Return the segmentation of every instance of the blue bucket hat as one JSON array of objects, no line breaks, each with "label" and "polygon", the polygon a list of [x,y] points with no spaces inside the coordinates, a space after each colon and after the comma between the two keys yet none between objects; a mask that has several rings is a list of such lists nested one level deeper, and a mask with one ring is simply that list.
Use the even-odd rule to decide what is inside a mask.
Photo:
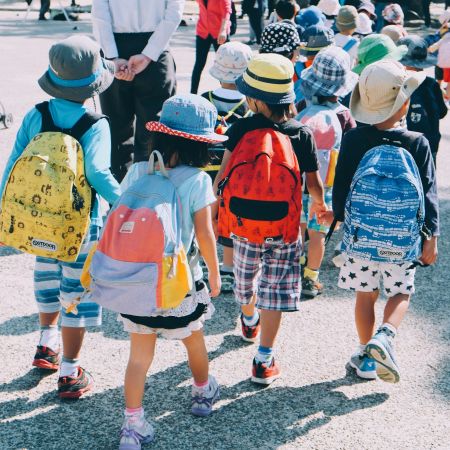
[{"label": "blue bucket hat", "polygon": [[321,24],[317,24],[308,27],[303,33],[301,38],[304,43],[300,49],[300,54],[304,56],[308,56],[315,55],[321,50],[333,44],[334,42],[334,32],[330,29]]},{"label": "blue bucket hat", "polygon": [[302,10],[299,12],[294,21],[304,29],[308,28],[310,26],[319,24],[323,25],[325,23],[326,17],[318,7],[314,6],[311,6],[307,8]]},{"label": "blue bucket hat", "polygon": [[198,95],[192,94],[180,94],[169,98],[164,102],[159,121],[151,121],[146,124],[146,128],[150,131],[159,132],[201,142],[212,143],[217,143],[226,141],[228,137],[223,135],[217,134],[215,130],[217,119],[217,109],[206,99]]},{"label": "blue bucket hat", "polygon": [[437,56],[433,55],[428,52],[428,45],[426,40],[416,35],[411,35],[400,39],[397,43],[398,46],[403,45],[407,46],[408,50],[406,54],[400,61],[403,65],[420,69],[424,69],[433,66],[437,64]]}]

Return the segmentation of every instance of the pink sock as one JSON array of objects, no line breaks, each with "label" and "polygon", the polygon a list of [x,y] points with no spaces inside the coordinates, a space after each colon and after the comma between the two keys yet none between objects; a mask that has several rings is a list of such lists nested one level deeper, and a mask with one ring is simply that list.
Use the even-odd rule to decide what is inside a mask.
[{"label": "pink sock", "polygon": [[142,406],[138,408],[126,408],[125,411],[127,415],[141,415],[139,414],[143,413],[143,409]]},{"label": "pink sock", "polygon": [[194,380],[194,386],[198,388],[205,388],[209,383],[209,378],[208,380],[202,383],[199,383]]}]

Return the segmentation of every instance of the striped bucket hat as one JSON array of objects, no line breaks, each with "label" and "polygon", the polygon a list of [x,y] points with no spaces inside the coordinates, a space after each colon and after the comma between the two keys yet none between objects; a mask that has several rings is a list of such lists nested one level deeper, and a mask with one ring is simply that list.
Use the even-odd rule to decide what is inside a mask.
[{"label": "striped bucket hat", "polygon": [[239,91],[246,96],[259,100],[271,105],[284,104],[289,104],[295,101],[295,97],[293,83],[294,68],[292,62],[283,56],[275,54],[259,54],[252,59],[243,75],[236,80],[236,84]]}]

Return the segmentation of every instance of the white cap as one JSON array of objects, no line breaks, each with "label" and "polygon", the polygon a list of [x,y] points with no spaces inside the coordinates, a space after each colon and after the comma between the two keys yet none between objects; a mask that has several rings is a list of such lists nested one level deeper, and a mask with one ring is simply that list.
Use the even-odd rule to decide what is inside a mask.
[{"label": "white cap", "polygon": [[351,113],[358,122],[369,124],[377,124],[385,121],[394,115],[411,96],[414,91],[419,87],[426,77],[425,72],[408,72],[401,63],[394,60],[387,59],[376,62],[367,66],[360,75],[359,81],[352,94],[350,103]]},{"label": "white cap", "polygon": [[317,6],[325,15],[330,16],[337,16],[338,13],[341,6],[338,0],[320,0]]},{"label": "white cap", "polygon": [[372,22],[370,18],[364,13],[359,13],[358,15],[359,19],[359,23],[357,29],[356,28],[356,33],[363,35],[367,35],[372,33],[373,32],[372,27]]}]

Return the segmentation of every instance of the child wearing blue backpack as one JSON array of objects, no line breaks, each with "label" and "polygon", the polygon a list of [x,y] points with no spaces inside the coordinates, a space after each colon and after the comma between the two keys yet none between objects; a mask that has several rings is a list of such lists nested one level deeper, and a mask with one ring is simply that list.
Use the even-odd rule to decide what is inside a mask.
[{"label": "child wearing blue backpack", "polygon": [[[339,287],[356,291],[355,321],[359,337],[359,347],[349,362],[359,377],[367,379],[379,378],[387,382],[396,383],[401,378],[393,350],[393,342],[414,292],[415,266],[433,264],[437,256],[437,237],[439,233],[439,212],[435,169],[428,141],[421,133],[408,131],[404,125],[411,95],[426,78],[421,72],[408,72],[398,61],[382,60],[365,67],[351,98],[351,112],[357,121],[368,125],[351,130],[344,136],[337,164],[333,195],[333,211],[335,220],[344,222],[343,248],[347,259],[339,274]],[[388,298],[381,325],[375,333],[375,303],[378,298],[381,280]],[[331,214],[320,214],[319,221],[326,221]]]},{"label": "child wearing blue backpack", "polygon": [[[152,132],[151,145],[152,153],[149,164],[144,162],[133,165],[122,184],[124,193],[114,206],[108,219],[90,270],[95,285],[109,296],[109,300],[91,293],[108,308],[108,300],[112,309],[121,313],[119,319],[130,334],[131,348],[125,379],[125,418],[121,431],[120,450],[140,449],[142,444],[149,442],[154,438],[153,426],[145,420],[142,404],[147,372],[152,362],[158,335],[171,339],[181,340],[186,348],[193,377],[191,413],[198,416],[208,416],[219,396],[219,387],[214,377],[209,374],[207,353],[203,332],[203,323],[215,313],[210,298],[220,295],[221,283],[210,205],[216,201],[212,188],[211,178],[201,168],[208,164],[208,144],[223,142],[228,138],[215,133],[217,110],[209,101],[197,95],[189,94],[171,97],[163,105],[160,121],[147,123],[147,129]],[[191,290],[185,288],[179,302],[170,305],[181,290],[173,282],[183,268],[179,263],[184,253],[168,253],[166,244],[181,232],[181,247],[189,251],[195,239],[208,268],[210,293],[202,280],[203,275],[197,256],[190,259],[190,269],[193,281]],[[130,290],[136,291],[136,276],[133,285],[130,280],[145,264],[147,272],[141,272],[141,278],[151,279],[152,264],[148,264],[159,246],[163,261],[160,277],[164,277],[161,298],[156,294],[156,308],[145,315],[144,309],[150,307],[146,299],[154,298],[154,289],[148,285],[145,295],[132,295]],[[114,268],[108,275],[116,275],[105,292],[103,279],[99,284],[95,277],[107,278],[108,266]],[[175,210],[170,227],[164,226],[163,218],[168,209]],[[160,201],[169,189],[177,198],[171,202]],[[154,173],[154,155],[159,159],[159,172]],[[164,227],[164,237],[157,236],[161,219]],[[145,213],[145,198],[154,205]],[[172,268],[166,273],[164,265],[168,260]],[[164,294],[170,293],[168,303],[164,306]],[[103,268],[96,264],[95,257],[104,262]],[[117,286],[120,275],[124,280],[122,286]],[[155,212],[159,219],[150,225]],[[174,183],[168,185],[167,178]]]}]

